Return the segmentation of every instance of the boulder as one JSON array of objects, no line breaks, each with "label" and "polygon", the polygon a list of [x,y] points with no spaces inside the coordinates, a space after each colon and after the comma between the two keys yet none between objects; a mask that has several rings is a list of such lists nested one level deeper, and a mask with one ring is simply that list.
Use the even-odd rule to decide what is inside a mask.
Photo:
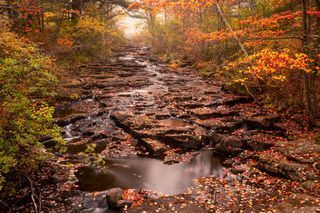
[{"label": "boulder", "polygon": [[190,110],[189,113],[193,114],[193,115],[202,120],[204,120],[212,118],[216,118],[232,116],[239,116],[239,112],[238,111],[222,109],[223,110],[214,109],[206,107],[202,108],[199,108],[194,110]]},{"label": "boulder", "polygon": [[107,202],[111,209],[112,208],[117,209],[119,208],[119,204],[123,204],[123,202],[119,202],[123,199],[122,198],[124,191],[120,188],[114,188],[106,191],[106,196]]},{"label": "boulder", "polygon": [[286,155],[287,159],[298,163],[305,164],[313,164],[317,163],[317,156],[319,156],[320,150],[320,145],[316,144],[312,142],[302,140],[300,141],[296,141],[292,142],[292,146],[289,146],[285,148],[284,154]]},{"label": "boulder", "polygon": [[159,156],[163,155],[163,154],[167,149],[166,145],[157,140],[152,139],[148,138],[144,138],[143,140],[142,138],[142,145],[146,147],[146,148],[152,155]]},{"label": "boulder", "polygon": [[247,165],[246,165],[240,164],[242,165],[237,165],[232,167],[230,171],[234,174],[241,174],[249,170],[251,168]]},{"label": "boulder", "polygon": [[210,145],[211,147],[215,147],[222,139],[224,136],[220,134],[216,133],[212,133],[210,134],[206,136],[205,136],[203,140],[204,140],[205,145]]},{"label": "boulder", "polygon": [[264,115],[260,116],[256,116],[248,118],[244,121],[247,128],[247,129],[251,130],[252,129],[257,129],[274,130],[282,130],[281,128],[274,125],[278,120],[279,122],[279,118],[278,116],[270,115]]},{"label": "boulder", "polygon": [[202,141],[201,139],[190,134],[170,134],[160,135],[161,134],[155,136],[164,143],[172,147],[177,147],[185,149],[197,149],[201,147],[202,145]]},{"label": "boulder", "polygon": [[83,209],[82,211],[86,213],[101,212],[106,212],[108,209],[108,203],[106,198],[104,194],[105,193],[101,193],[100,195],[94,196],[90,194],[86,195],[83,201]]},{"label": "boulder", "polygon": [[271,148],[271,147],[275,145],[272,143],[262,141],[252,140],[247,140],[245,143],[245,148],[250,150],[259,151],[267,150]]},{"label": "boulder", "polygon": [[116,205],[118,209],[122,209],[126,207],[130,207],[133,203],[133,201],[125,200],[121,200],[117,201]]},{"label": "boulder", "polygon": [[274,154],[264,154],[259,156],[258,164],[257,166],[259,169],[272,174],[285,177],[291,180],[300,181],[302,181],[306,179],[306,172],[307,168],[305,165],[292,162],[286,160],[285,156],[280,155],[276,153],[272,153]]},{"label": "boulder", "polygon": [[214,149],[217,154],[230,156],[234,156],[242,152],[243,150],[240,148],[244,145],[243,144],[241,140],[237,138],[232,136],[228,136],[221,139],[221,141],[216,145]]}]

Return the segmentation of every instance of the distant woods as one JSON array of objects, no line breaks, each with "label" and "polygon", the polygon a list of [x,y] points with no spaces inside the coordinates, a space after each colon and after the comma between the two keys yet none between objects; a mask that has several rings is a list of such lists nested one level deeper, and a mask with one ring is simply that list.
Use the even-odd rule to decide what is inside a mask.
[{"label": "distant woods", "polygon": [[220,1],[215,0],[179,1],[161,0],[163,1],[143,0],[132,4],[130,8],[145,15],[147,22],[148,30],[146,34],[153,46],[154,52],[159,54],[165,60],[171,63],[173,68],[178,67],[186,61],[191,61],[203,76],[212,76],[221,77],[227,81],[228,89],[232,92],[257,96],[267,105],[291,113],[303,110],[307,115],[310,126],[314,126],[319,115],[318,95],[318,89],[320,65],[320,44],[319,40],[320,20],[320,0],[302,0],[258,1],[254,0]]},{"label": "distant woods", "polygon": [[120,42],[123,42],[122,33],[115,25],[115,19],[120,15],[126,14],[130,3],[123,0],[100,1],[78,0],[69,1],[63,0],[58,1],[32,0],[8,0],[0,2],[0,11],[1,15],[9,20],[11,25],[11,30],[25,37],[29,38],[40,45],[51,53],[58,53],[55,55],[63,59],[66,55],[72,55],[71,60],[80,63],[88,61],[93,57],[109,54],[113,44],[116,45]]}]

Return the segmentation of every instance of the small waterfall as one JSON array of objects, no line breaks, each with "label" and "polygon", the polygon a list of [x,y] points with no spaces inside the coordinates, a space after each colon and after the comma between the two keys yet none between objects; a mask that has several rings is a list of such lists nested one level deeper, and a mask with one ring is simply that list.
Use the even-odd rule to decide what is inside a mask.
[{"label": "small waterfall", "polygon": [[73,124],[70,124],[66,126],[65,129],[65,138],[64,139],[69,142],[70,140],[71,142],[74,138],[74,136],[70,133],[72,132],[72,128]]}]

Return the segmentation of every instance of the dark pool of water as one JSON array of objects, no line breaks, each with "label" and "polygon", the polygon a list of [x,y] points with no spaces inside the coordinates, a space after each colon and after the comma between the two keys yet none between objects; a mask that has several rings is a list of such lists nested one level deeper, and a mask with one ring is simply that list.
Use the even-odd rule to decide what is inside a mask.
[{"label": "dark pool of water", "polygon": [[208,151],[202,151],[199,156],[198,156],[190,162],[186,162],[170,165],[166,165],[160,160],[148,158],[133,157],[122,159],[112,159],[108,161],[107,166],[108,167],[107,172],[96,172],[94,168],[90,167],[81,167],[76,174],[81,190],[90,192],[97,191],[103,191],[111,188],[120,187],[126,189],[130,188],[137,189],[146,189],[169,195],[178,194],[186,191],[188,187],[192,186],[194,182],[194,179],[211,175],[216,176],[222,176],[222,166],[219,159],[212,154],[212,151],[206,150]]}]

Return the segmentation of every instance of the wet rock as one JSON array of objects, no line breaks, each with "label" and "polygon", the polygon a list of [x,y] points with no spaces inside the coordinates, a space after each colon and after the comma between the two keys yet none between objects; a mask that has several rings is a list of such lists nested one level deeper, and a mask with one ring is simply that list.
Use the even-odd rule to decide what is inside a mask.
[{"label": "wet rock", "polygon": [[253,140],[248,140],[244,142],[245,149],[247,149],[255,151],[261,151],[270,149],[270,148],[275,145],[274,144],[269,142]]},{"label": "wet rock", "polygon": [[233,106],[238,104],[251,103],[254,101],[252,97],[246,96],[235,96],[237,97],[233,97],[224,101],[224,104],[229,106]]},{"label": "wet rock", "polygon": [[220,133],[225,133],[232,132],[242,127],[243,126],[243,122],[241,120],[239,121],[233,121],[235,119],[232,119],[232,121],[226,121],[217,119],[208,119],[206,120],[197,120],[195,123],[202,127],[215,132]]},{"label": "wet rock", "polygon": [[166,119],[167,119],[171,117],[172,116],[168,113],[159,113],[154,116],[156,119],[161,119],[159,120]]},{"label": "wet rock", "polygon": [[147,59],[151,62],[158,62],[158,59],[155,58],[151,56]]},{"label": "wet rock", "polygon": [[119,77],[130,77],[134,75],[134,73],[130,72],[123,72],[125,71],[117,73]]},{"label": "wet rock", "polygon": [[95,100],[100,101],[105,101],[106,99],[110,101],[110,99],[114,96],[110,95],[99,95],[95,97]]},{"label": "wet rock", "polygon": [[176,101],[188,101],[193,99],[193,97],[191,96],[177,96],[173,97],[173,100]]},{"label": "wet rock", "polygon": [[222,134],[214,133],[210,133],[209,135],[205,136],[203,140],[205,145],[210,145],[208,146],[214,147],[222,140],[224,136]]},{"label": "wet rock", "polygon": [[203,142],[192,135],[186,135],[182,134],[178,135],[173,135],[167,134],[165,135],[157,135],[156,137],[162,141],[163,142],[172,147],[177,147],[187,149],[197,149],[201,147]]},{"label": "wet rock", "polygon": [[195,116],[200,119],[204,119],[217,118],[222,117],[235,116],[239,116],[239,112],[238,111],[228,110],[220,110],[208,108],[198,108],[200,109],[191,110],[190,113],[191,113]]},{"label": "wet rock", "polygon": [[246,165],[240,164],[242,165],[237,165],[232,167],[230,171],[234,174],[241,174],[249,170],[251,168],[247,165]]},{"label": "wet rock", "polygon": [[183,127],[187,128],[193,125],[190,124],[190,123],[181,119],[175,118],[169,118],[171,119],[161,120],[160,119],[159,124],[160,126],[169,127],[173,127],[171,128],[178,127]]},{"label": "wet rock", "polygon": [[106,212],[108,209],[108,203],[104,193],[102,193],[97,196],[90,195],[86,195],[83,201],[83,212],[85,213],[89,213]]},{"label": "wet rock", "polygon": [[63,118],[56,121],[57,124],[61,127],[67,126],[68,125],[72,123],[74,123],[80,120],[85,119],[89,116],[81,114],[80,114],[78,115],[74,115],[70,118]]},{"label": "wet rock", "polygon": [[[168,145],[174,147],[189,149],[199,149],[202,145],[203,138],[206,134],[206,130],[202,128],[181,119],[176,118],[172,118],[163,120],[156,120],[152,117],[149,117],[145,115],[140,115],[133,117],[127,116],[123,114],[117,113],[113,113],[111,117],[117,125],[133,136],[137,139],[141,139],[148,148],[156,153],[160,153],[164,151],[165,146],[160,146],[160,143]],[[150,138],[146,141],[144,141],[145,138]],[[156,142],[157,141],[161,143]]]},{"label": "wet rock", "polygon": [[86,150],[87,146],[87,141],[79,141],[81,142],[73,143],[68,143],[67,146],[67,152],[68,154],[72,154],[73,155],[78,153],[83,152]]},{"label": "wet rock", "polygon": [[220,125],[217,125],[212,128],[213,129],[217,132],[232,132],[242,127],[243,123],[242,121],[237,121],[239,122],[224,122]]},{"label": "wet rock", "polygon": [[187,109],[193,109],[200,108],[204,106],[205,105],[200,103],[194,102],[190,103],[181,104],[180,107]]},{"label": "wet rock", "polygon": [[167,149],[167,147],[162,143],[160,141],[148,138],[144,138],[142,141],[142,143],[152,155],[156,156],[160,156],[164,154],[164,153]]},{"label": "wet rock", "polygon": [[123,113],[117,112],[113,112],[115,113],[110,114],[110,118],[115,122],[115,124],[126,131],[130,132],[130,133],[134,134],[135,133],[130,131],[132,131],[130,127],[131,125],[131,123],[127,120],[132,116]]},{"label": "wet rock", "polygon": [[316,144],[312,142],[301,140],[303,141],[297,141],[292,143],[291,146],[286,147],[284,153],[286,155],[287,159],[298,163],[307,164],[312,164],[316,163],[317,160],[317,156],[319,156],[320,150],[320,145]]},{"label": "wet rock", "polygon": [[203,105],[206,107],[216,107],[220,105],[223,105],[224,104],[224,100],[220,98],[221,99],[217,99],[210,103]]},{"label": "wet rock", "polygon": [[90,213],[116,212],[118,212],[120,209],[131,206],[133,202],[128,200],[123,200],[122,198],[124,191],[120,188],[115,188],[102,192],[98,193],[98,195],[93,194],[89,194],[85,195],[85,197],[83,201],[83,212]]},{"label": "wet rock", "polygon": [[275,130],[282,130],[281,128],[274,125],[278,120],[279,122],[279,117],[277,116],[270,115],[266,115],[264,116],[259,116],[251,117],[247,119],[244,121],[247,128],[247,129],[251,130],[252,129],[258,129]]},{"label": "wet rock", "polygon": [[233,106],[238,104],[251,103],[254,101],[252,97],[244,96],[234,96],[234,97],[219,99],[216,100],[211,103],[205,105],[208,107],[213,107],[221,105]]},{"label": "wet rock", "polygon": [[113,208],[117,209],[121,207],[118,205],[122,205],[125,203],[122,201],[122,197],[124,192],[121,188],[114,188],[109,190],[108,190],[105,192],[108,205],[111,207],[109,208]]},{"label": "wet rock", "polygon": [[142,65],[134,61],[124,61],[120,64],[124,67],[128,67],[137,68],[145,68],[146,66],[147,65]]},{"label": "wet rock", "polygon": [[118,201],[117,201],[116,205],[118,209],[121,209],[129,207],[133,204],[133,201],[125,200],[120,200]]},{"label": "wet rock", "polygon": [[239,139],[235,137],[231,136],[227,137],[222,138],[220,142],[216,145],[214,149],[217,154],[230,156],[234,156],[242,152],[243,151],[241,148],[243,145],[242,141]]},{"label": "wet rock", "polygon": [[314,171],[307,171],[306,174],[306,179],[309,180],[320,180],[320,174],[317,173],[319,172],[315,173]]},{"label": "wet rock", "polygon": [[301,164],[294,163],[289,161],[284,158],[286,157],[276,154],[264,154],[259,157],[259,159],[258,168],[269,173],[281,176],[288,178],[292,180],[301,181],[305,179],[306,179],[306,175],[305,171],[307,167]]}]

